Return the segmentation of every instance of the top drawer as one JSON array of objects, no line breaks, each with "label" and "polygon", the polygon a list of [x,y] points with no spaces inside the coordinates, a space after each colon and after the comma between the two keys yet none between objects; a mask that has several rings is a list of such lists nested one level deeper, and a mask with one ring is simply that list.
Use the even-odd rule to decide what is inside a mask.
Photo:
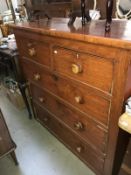
[{"label": "top drawer", "polygon": [[33,40],[29,38],[24,38],[18,37],[19,40],[17,40],[19,50],[21,57],[25,57],[33,61],[35,61],[47,67],[50,67],[51,59],[50,49],[50,45],[48,43],[40,41]]},{"label": "top drawer", "polygon": [[110,93],[112,92],[113,72],[113,67],[114,65],[112,59],[111,61],[103,58],[87,54],[82,53],[78,53],[75,51],[70,50],[59,47],[54,47],[53,50],[53,62],[54,70],[64,75],[69,77],[80,81],[94,87],[106,92]]}]

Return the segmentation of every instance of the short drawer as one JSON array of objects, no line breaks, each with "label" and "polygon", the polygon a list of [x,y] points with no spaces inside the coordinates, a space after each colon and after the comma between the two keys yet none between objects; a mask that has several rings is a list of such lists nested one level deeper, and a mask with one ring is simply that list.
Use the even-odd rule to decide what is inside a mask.
[{"label": "short drawer", "polygon": [[76,85],[71,81],[66,80],[59,77],[46,71],[42,68],[41,67],[27,61],[23,63],[23,68],[26,78],[34,82],[40,86],[48,90],[61,98],[65,100],[72,105],[76,107],[83,112],[84,112],[90,116],[93,120],[96,120],[107,126],[108,126],[109,116],[110,105],[110,101],[107,99],[97,94],[92,90],[90,90],[90,91],[85,88],[81,87],[81,85],[78,86]]},{"label": "short drawer", "polygon": [[77,51],[73,51],[66,49],[58,47],[54,47],[53,50],[53,66],[54,70],[61,74],[69,77],[78,81],[80,81],[94,87],[106,92],[111,93],[112,93],[113,71],[113,67],[114,67],[113,61],[99,57],[88,54],[80,53],[75,52]]},{"label": "short drawer", "polygon": [[[33,61],[35,61],[45,66],[50,67],[51,62],[50,45],[48,43],[40,41],[36,41],[31,39],[26,38],[22,37],[24,38],[19,38],[18,45],[21,58],[25,57]],[[33,36],[32,37],[33,39]]]},{"label": "short drawer", "polygon": [[33,85],[30,86],[33,98],[34,101],[37,102],[37,103],[50,111],[60,120],[70,127],[72,130],[86,141],[90,142],[91,145],[95,147],[93,148],[97,150],[100,152],[105,153],[106,150],[105,149],[107,141],[107,132],[103,130],[100,126],[84,115],[75,110],[70,109],[54,96],[40,89]]},{"label": "short drawer", "polygon": [[89,166],[98,173],[98,171],[101,175],[103,171],[104,162],[104,158],[103,158],[97,153],[87,144],[81,140],[78,136],[73,133],[64,125],[55,118],[48,112],[44,109],[43,109],[39,106],[36,104],[35,103],[35,107],[37,115],[37,120],[38,120],[47,128],[48,128],[51,133],[52,133],[61,141],[74,153]]}]

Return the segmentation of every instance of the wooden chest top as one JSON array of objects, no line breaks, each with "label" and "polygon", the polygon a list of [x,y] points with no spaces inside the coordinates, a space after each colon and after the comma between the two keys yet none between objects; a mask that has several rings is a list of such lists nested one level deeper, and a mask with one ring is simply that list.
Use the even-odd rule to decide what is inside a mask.
[{"label": "wooden chest top", "polygon": [[53,36],[65,38],[82,41],[83,42],[87,42],[95,44],[99,44],[120,48],[127,49],[131,49],[131,43],[130,45],[131,39],[131,33],[129,29],[131,28],[131,21],[119,20],[113,20],[111,27],[111,32],[109,33],[105,33],[105,20],[99,20],[93,21],[87,24],[83,27],[82,27],[80,19],[77,19],[73,26],[68,26],[67,24],[69,20],[68,18],[55,18],[53,19],[48,21],[46,20],[42,20],[38,22],[27,22],[15,24],[16,25],[11,24],[11,27],[13,27],[16,29],[20,29],[34,32],[44,34],[48,36]]}]

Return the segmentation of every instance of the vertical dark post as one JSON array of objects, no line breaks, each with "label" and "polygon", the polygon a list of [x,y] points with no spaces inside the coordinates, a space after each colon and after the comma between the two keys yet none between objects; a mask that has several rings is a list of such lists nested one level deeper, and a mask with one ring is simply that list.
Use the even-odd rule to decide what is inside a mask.
[{"label": "vertical dark post", "polygon": [[112,23],[112,18],[113,4],[113,0],[107,0],[106,7],[106,22],[105,31],[108,32],[110,31],[111,21]]},{"label": "vertical dark post", "polygon": [[81,7],[82,19],[82,25],[85,25],[85,15],[86,17],[85,12],[85,0],[81,0]]},{"label": "vertical dark post", "polygon": [[6,4],[8,9],[9,9],[9,5],[7,0],[6,0]]},{"label": "vertical dark post", "polygon": [[15,13],[12,2],[11,0],[8,0],[9,4],[12,14],[14,22],[15,22],[16,18]]}]

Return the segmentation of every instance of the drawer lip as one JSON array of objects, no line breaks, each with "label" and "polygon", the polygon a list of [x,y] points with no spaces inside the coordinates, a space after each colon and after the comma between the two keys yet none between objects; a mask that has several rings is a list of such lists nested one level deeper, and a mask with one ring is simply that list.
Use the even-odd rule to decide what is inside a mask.
[{"label": "drawer lip", "polygon": [[[47,109],[46,108],[46,107],[41,104],[37,101],[33,99],[33,103],[37,105],[43,109],[47,111],[49,112],[47,113],[50,113],[54,118],[65,126],[70,130],[82,140],[89,145],[91,146],[89,147],[91,147],[102,156],[105,157],[106,157],[106,144],[107,140],[105,140],[105,150],[103,153],[101,149],[100,151],[100,148],[94,145],[89,139],[90,138],[85,139],[87,138],[83,138],[83,136],[80,136],[80,134],[76,132],[73,128],[70,127],[72,126],[68,126],[68,124],[63,121],[58,117],[50,111]],[[102,128],[98,128],[101,130],[107,134]],[[105,139],[107,139],[106,137]]]},{"label": "drawer lip", "polygon": [[[38,118],[40,117],[37,117],[35,119],[50,132],[61,142],[74,154],[87,165],[95,172],[98,173],[98,170],[97,169],[92,166],[94,165],[92,165],[82,158],[82,156],[81,156],[75,151],[73,150],[75,149],[71,148],[71,146],[66,143],[60,138],[59,137],[58,135],[47,126],[41,121],[42,120]],[[101,162],[102,164],[103,162],[103,169],[101,170],[103,173],[104,168],[104,165],[106,157],[102,157],[102,155],[101,155],[97,152],[87,143],[84,142],[86,141],[84,141],[78,136],[69,129],[71,128],[69,128],[58,120],[59,119],[55,118],[55,116],[46,109],[42,107],[37,104],[36,105],[38,106],[43,110],[49,114],[51,119],[52,118],[53,118],[62,125],[68,130],[71,131],[72,134],[78,137],[81,142],[82,140],[82,143],[88,146],[88,150],[89,149],[94,152],[92,153],[98,155],[97,157]],[[36,116],[37,116],[37,112],[36,111]]]},{"label": "drawer lip", "polygon": [[21,56],[21,60],[22,64],[25,64],[25,60],[26,62],[30,62],[36,65],[41,67],[42,68],[46,69],[46,70],[50,71],[51,65],[51,61],[49,66],[48,66],[40,63],[34,60],[32,60],[29,58],[25,56]]},{"label": "drawer lip", "polygon": [[101,97],[102,98],[103,98],[109,101],[112,99],[112,94],[109,93],[101,90],[95,87],[88,84],[86,84],[78,80],[77,81],[73,79],[69,78],[66,76],[62,75],[55,71],[51,72],[52,74],[58,76],[59,78],[65,80],[63,81],[68,81],[72,83],[73,84],[75,84],[73,85],[77,87],[78,86],[84,87],[82,88],[89,90],[90,92],[90,90],[94,91],[94,93]]},{"label": "drawer lip", "polygon": [[[101,89],[94,86],[88,83],[86,83],[82,81],[72,77],[59,72],[55,70],[53,70],[54,74],[58,75],[59,77],[63,77],[65,79],[69,79],[71,81],[76,81],[77,84],[81,84],[88,87],[100,92],[108,96],[110,97],[108,98],[112,97],[112,95],[113,90],[111,90],[112,92],[110,93]],[[112,82],[113,84],[113,81]]]},{"label": "drawer lip", "polygon": [[86,51],[88,52],[84,51],[81,51],[76,49],[72,49],[65,46],[55,45],[53,45],[52,48],[52,50],[56,48],[59,48],[64,50],[64,49],[69,51],[82,54],[86,54],[92,56],[100,58],[98,59],[103,59],[108,60],[108,61],[113,63],[117,63],[118,61],[114,58],[113,57],[107,58],[103,56],[100,56],[98,53],[98,55],[94,53],[90,52]]}]

